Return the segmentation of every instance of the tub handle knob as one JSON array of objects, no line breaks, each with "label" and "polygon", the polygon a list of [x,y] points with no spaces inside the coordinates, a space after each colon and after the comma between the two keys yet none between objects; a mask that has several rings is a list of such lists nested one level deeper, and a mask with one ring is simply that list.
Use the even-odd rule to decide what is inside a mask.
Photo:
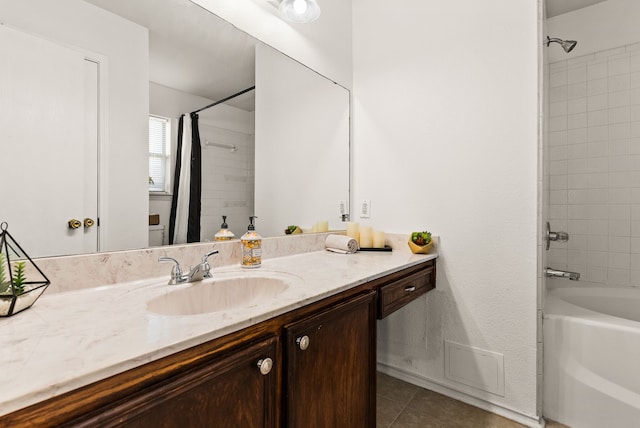
[{"label": "tub handle knob", "polygon": [[546,250],[549,250],[551,241],[562,242],[567,242],[569,239],[569,233],[561,231],[556,232],[550,231],[550,223],[546,222],[545,228],[545,232]]}]

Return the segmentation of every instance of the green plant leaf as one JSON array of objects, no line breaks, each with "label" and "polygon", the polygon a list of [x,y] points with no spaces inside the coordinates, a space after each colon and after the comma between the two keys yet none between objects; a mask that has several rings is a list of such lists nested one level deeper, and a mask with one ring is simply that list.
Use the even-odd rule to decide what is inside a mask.
[{"label": "green plant leaf", "polygon": [[412,242],[416,244],[416,245],[423,246],[429,244],[431,241],[431,233],[427,231],[422,231],[424,232],[412,232],[411,238]]},{"label": "green plant leaf", "polygon": [[4,253],[0,253],[0,285],[5,283],[6,282],[5,265],[5,257]]},{"label": "green plant leaf", "polygon": [[25,284],[26,280],[25,273],[25,268],[26,262],[22,261],[23,262],[16,262],[14,266],[13,286],[16,293],[20,294],[24,293],[25,289]]}]

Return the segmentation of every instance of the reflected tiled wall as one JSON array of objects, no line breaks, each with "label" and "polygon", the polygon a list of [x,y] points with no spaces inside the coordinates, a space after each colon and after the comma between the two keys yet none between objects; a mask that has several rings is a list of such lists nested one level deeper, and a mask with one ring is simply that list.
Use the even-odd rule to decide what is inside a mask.
[{"label": "reflected tiled wall", "polygon": [[[238,238],[245,232],[249,222],[248,217],[254,214],[254,170],[255,158],[254,139],[253,135],[228,130],[213,125],[202,119],[199,126],[202,146],[202,193],[201,236],[203,241],[214,239],[215,233],[219,231],[222,220],[221,216],[226,215],[229,228]],[[237,151],[206,145],[207,141],[237,147]]]},{"label": "reflected tiled wall", "polygon": [[548,262],[551,267],[581,272],[581,280],[614,285],[629,285],[640,286],[640,43],[550,64],[548,71],[549,75],[548,136],[546,143],[547,162],[546,171],[549,219],[553,230],[569,231],[570,239],[568,243],[553,243],[548,255]]}]

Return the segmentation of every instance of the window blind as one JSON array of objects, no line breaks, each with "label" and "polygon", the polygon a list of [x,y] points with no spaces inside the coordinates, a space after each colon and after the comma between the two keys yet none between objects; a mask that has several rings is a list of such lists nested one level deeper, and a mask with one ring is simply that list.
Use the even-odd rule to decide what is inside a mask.
[{"label": "window blind", "polygon": [[170,123],[169,119],[155,116],[149,116],[149,192],[169,192],[170,146],[169,142],[170,130]]}]

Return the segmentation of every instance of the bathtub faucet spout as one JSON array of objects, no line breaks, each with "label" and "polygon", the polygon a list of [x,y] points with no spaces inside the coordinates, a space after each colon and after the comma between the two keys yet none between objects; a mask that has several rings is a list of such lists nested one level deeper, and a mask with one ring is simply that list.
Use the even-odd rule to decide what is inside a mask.
[{"label": "bathtub faucet spout", "polygon": [[567,271],[558,270],[547,267],[544,271],[546,277],[551,277],[568,278],[569,280],[578,281],[580,277],[580,273]]}]

